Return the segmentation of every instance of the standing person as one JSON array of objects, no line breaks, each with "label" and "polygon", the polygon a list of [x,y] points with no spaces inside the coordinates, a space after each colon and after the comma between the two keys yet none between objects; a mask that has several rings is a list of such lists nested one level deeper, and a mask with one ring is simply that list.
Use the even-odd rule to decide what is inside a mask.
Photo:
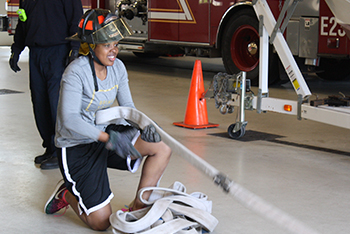
[{"label": "standing person", "polygon": [[18,61],[21,53],[27,45],[29,48],[29,54],[30,86],[33,109],[36,125],[40,135],[43,141],[42,145],[45,150],[44,154],[39,156],[35,157],[35,163],[40,165],[41,169],[51,169],[58,168],[56,149],[54,144],[55,126],[60,83],[62,75],[68,60],[72,60],[78,55],[79,43],[75,42],[70,42],[64,39],[76,32],[78,23],[83,13],[81,0],[26,0],[20,2],[19,9],[19,19],[14,37],[14,42],[11,47],[11,56],[9,62],[11,68],[15,73],[21,70],[18,65]]},{"label": "standing person", "polygon": [[[123,63],[117,58],[118,50],[118,41],[131,33],[130,29],[123,20],[106,10],[100,9],[94,9],[86,12],[79,23],[78,33],[70,38],[81,40],[80,53],[84,55],[73,61],[66,69],[62,78],[56,129],[56,142],[59,164],[64,180],[60,181],[55,190],[47,202],[44,209],[47,214],[53,214],[70,205],[83,222],[95,230],[105,230],[110,226],[109,217],[112,213],[110,201],[114,196],[110,189],[107,172],[107,168],[134,171],[138,168],[143,157],[145,157],[138,189],[145,187],[157,185],[170,159],[171,150],[162,140],[152,124],[140,131],[135,124],[119,118],[114,125],[96,125],[95,120],[96,111],[109,108],[116,100],[120,106],[135,108],[129,87],[127,72]],[[136,195],[129,209],[134,210],[142,208],[143,204]],[[151,193],[145,193],[143,198],[147,199]]]}]

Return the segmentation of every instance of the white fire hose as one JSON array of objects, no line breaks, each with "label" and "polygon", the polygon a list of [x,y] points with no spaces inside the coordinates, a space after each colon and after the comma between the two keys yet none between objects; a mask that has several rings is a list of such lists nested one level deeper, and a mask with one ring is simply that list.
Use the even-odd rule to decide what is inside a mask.
[{"label": "white fire hose", "polygon": [[127,107],[120,107],[118,106],[107,109],[101,110],[96,113],[96,124],[104,124],[113,123],[115,119],[122,118],[130,120],[138,124],[142,130],[146,125],[153,124],[160,135],[163,142],[167,144],[172,150],[172,152],[182,157],[214,181],[218,185],[222,187],[225,192],[231,195],[244,206],[253,211],[259,214],[263,217],[273,222],[291,233],[300,234],[320,234],[318,232],[305,225],[305,224],[274,206],[230,179],[190,150],[173,138],[163,130],[153,121],[143,113],[135,109]]}]

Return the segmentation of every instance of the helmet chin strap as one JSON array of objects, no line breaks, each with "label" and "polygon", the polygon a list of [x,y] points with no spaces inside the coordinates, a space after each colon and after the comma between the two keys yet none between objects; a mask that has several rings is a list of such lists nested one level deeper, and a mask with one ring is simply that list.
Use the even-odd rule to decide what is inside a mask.
[{"label": "helmet chin strap", "polygon": [[99,64],[103,66],[104,66],[101,61],[100,61],[91,47],[90,44],[88,44],[90,52],[94,60]]},{"label": "helmet chin strap", "polygon": [[95,70],[93,61],[95,60],[97,63],[103,66],[104,66],[95,54],[95,53],[92,49],[89,43],[88,44],[88,45],[90,52],[89,60],[91,69],[92,71],[92,73],[94,80],[95,91],[97,92],[98,91],[98,87],[97,78]]}]

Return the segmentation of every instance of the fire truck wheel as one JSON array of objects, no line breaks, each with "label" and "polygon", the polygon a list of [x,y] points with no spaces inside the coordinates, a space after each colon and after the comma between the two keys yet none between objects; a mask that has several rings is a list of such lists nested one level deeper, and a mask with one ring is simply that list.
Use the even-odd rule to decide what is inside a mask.
[{"label": "fire truck wheel", "polygon": [[[233,15],[227,23],[223,33],[221,47],[222,59],[227,73],[231,74],[235,74],[241,71],[247,71],[247,78],[251,80],[251,85],[257,86],[259,79],[259,36],[258,29],[259,23],[253,9],[243,9]],[[278,58],[277,54],[273,52],[273,46],[270,46],[269,61],[269,85],[273,84],[279,81]]]},{"label": "fire truck wheel", "polygon": [[323,58],[321,58],[320,63],[319,70],[322,70],[322,72],[316,72],[317,76],[324,80],[331,80],[335,81],[346,80],[350,79],[350,66],[349,68],[350,60],[348,59],[339,60],[341,59]]}]

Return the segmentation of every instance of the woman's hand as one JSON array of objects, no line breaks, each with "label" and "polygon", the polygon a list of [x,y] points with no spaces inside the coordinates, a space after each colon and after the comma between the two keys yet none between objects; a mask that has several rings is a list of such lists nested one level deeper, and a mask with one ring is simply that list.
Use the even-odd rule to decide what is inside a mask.
[{"label": "woman's hand", "polygon": [[110,131],[109,134],[109,139],[106,144],[106,149],[110,150],[114,150],[120,157],[125,158],[130,155],[138,158],[142,158],[142,155],[138,152],[129,139],[125,133],[124,134],[116,131]]}]

